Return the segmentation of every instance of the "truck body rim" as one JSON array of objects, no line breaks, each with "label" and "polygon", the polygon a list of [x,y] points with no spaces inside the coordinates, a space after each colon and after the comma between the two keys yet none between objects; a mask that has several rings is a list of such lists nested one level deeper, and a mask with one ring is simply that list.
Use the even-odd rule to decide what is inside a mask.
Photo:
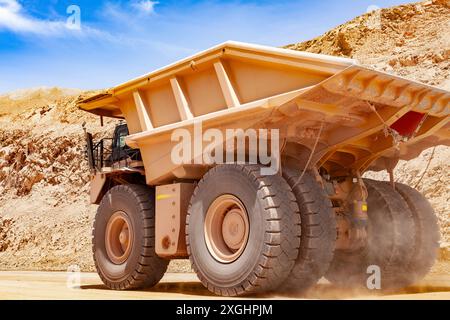
[{"label": "truck body rim", "polygon": [[218,261],[224,263],[231,263],[238,259],[244,250],[248,241],[249,233],[249,220],[247,212],[241,201],[233,195],[225,194],[215,199],[208,209],[205,220],[205,240],[209,253]]},{"label": "truck body rim", "polygon": [[125,262],[128,258],[132,250],[133,236],[133,230],[131,222],[129,218],[125,212],[121,211],[117,211],[109,219],[106,227],[105,238],[106,251],[109,258],[112,262],[119,265]]}]

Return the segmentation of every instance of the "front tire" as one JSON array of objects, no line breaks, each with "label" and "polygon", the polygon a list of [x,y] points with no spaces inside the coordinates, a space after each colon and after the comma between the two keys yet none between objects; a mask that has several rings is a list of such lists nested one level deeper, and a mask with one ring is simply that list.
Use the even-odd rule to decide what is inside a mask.
[{"label": "front tire", "polygon": [[[235,296],[269,291],[278,288],[289,274],[297,257],[300,240],[300,218],[295,198],[285,180],[280,175],[264,176],[260,174],[261,165],[236,165],[220,165],[210,170],[202,179],[197,186],[192,197],[187,216],[186,237],[187,248],[192,266],[204,286],[216,294],[226,296]],[[245,230],[247,224],[249,230]]]},{"label": "front tire", "polygon": [[107,287],[117,290],[124,290],[151,287],[157,284],[165,273],[169,261],[158,257],[155,252],[155,220],[154,191],[150,187],[139,185],[120,185],[112,188],[105,194],[98,208],[93,227],[93,257],[98,274]]}]

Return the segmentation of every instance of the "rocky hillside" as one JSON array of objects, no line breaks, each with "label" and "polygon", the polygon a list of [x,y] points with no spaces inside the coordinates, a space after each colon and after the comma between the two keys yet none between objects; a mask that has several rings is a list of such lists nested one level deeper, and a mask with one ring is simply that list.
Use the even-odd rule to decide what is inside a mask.
[{"label": "rocky hillside", "polygon": [[362,64],[385,72],[392,73],[429,84],[450,89],[450,0],[435,0],[403,5],[391,8],[378,10],[358,17],[329,31],[323,35],[306,42],[289,45],[285,48],[324,54],[349,57],[356,59]]},{"label": "rocky hillside", "polygon": [[[98,118],[80,110],[76,106],[77,100],[95,93],[55,88],[41,88],[14,92],[0,97],[0,269],[27,269],[66,270],[68,266],[76,264],[83,270],[94,271],[91,255],[91,229],[96,207],[88,202],[89,182],[89,170],[84,154],[84,132],[82,124],[98,139],[112,135],[116,121],[106,119],[102,128]],[[179,265],[175,262],[171,267],[177,270],[189,270],[189,265]]]},{"label": "rocky hillside", "polygon": [[42,89],[22,90],[0,97],[0,268],[51,269],[66,269],[68,265],[76,263],[85,269],[93,269],[89,252],[90,226],[95,210],[94,206],[89,205],[86,198],[89,184],[88,167],[83,155],[84,151],[84,132],[81,125],[84,121],[97,137],[105,133],[102,129],[111,130],[113,123],[108,121],[104,129],[100,127],[97,118],[81,112],[75,106],[81,94],[80,90]]},{"label": "rocky hillside", "polygon": [[[85,122],[90,131],[98,138],[111,132],[115,121],[109,121],[101,128],[97,118],[76,109],[76,102],[81,96],[93,93],[53,88],[42,88],[19,91],[0,97],[0,269],[19,269],[64,270],[71,264],[77,264],[84,270],[94,270],[91,258],[90,235],[92,221],[96,208],[88,203],[88,169],[83,153],[84,139],[81,124]],[[287,48],[356,58],[362,63],[380,70],[397,74],[450,90],[450,10],[445,1],[429,1],[386,9],[361,16],[328,32],[322,36],[307,42],[290,45]],[[438,147],[435,151],[427,150],[418,158],[409,162],[401,162],[396,171],[397,179],[414,186],[427,168],[424,178],[417,186],[431,201],[440,218],[443,247],[450,244],[449,197],[449,166],[450,152],[448,147]],[[188,270],[187,264],[172,264],[172,270]],[[370,174],[379,178],[386,178],[384,173]]]}]

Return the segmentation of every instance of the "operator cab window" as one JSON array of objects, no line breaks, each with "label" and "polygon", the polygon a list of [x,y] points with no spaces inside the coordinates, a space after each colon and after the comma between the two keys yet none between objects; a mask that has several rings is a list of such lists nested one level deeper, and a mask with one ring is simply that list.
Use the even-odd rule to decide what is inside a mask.
[{"label": "operator cab window", "polygon": [[122,149],[126,147],[125,139],[128,135],[129,134],[128,129],[126,125],[124,125],[117,128],[117,132],[116,136],[115,147]]},{"label": "operator cab window", "polygon": [[119,140],[118,143],[119,141],[119,146],[120,148],[124,148],[126,144],[125,141],[126,136],[127,136],[126,132],[120,132]]}]

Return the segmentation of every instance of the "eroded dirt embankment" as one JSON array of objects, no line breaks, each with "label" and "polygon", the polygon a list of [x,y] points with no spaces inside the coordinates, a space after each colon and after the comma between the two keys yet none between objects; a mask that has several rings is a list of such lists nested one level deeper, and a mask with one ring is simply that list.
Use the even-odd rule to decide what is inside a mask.
[{"label": "eroded dirt embankment", "polygon": [[[77,109],[76,102],[82,97],[93,93],[54,88],[48,89],[40,89],[20,91],[0,97],[0,270],[66,270],[68,266],[77,264],[83,271],[94,271],[91,250],[91,227],[97,206],[89,204],[89,171],[84,151],[85,144],[83,122],[96,139],[111,135],[117,121],[105,119],[105,124],[101,128],[99,119]],[[180,271],[190,270],[188,264],[173,262],[171,268]]]}]

